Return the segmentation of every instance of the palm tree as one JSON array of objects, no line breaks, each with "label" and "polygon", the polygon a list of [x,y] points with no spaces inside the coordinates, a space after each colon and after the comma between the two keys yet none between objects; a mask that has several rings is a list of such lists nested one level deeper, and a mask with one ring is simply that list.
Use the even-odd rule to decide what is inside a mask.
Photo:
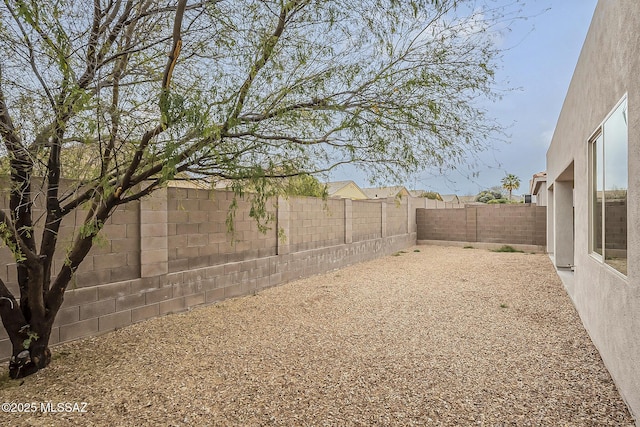
[{"label": "palm tree", "polygon": [[512,196],[512,192],[514,189],[518,189],[520,185],[520,179],[516,176],[512,174],[508,174],[501,180],[502,186],[505,189],[509,191],[509,201],[511,201]]}]

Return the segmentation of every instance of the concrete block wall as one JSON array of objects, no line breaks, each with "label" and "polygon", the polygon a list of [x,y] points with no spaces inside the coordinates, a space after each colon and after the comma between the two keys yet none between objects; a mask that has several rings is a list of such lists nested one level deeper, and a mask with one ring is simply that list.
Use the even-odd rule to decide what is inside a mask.
[{"label": "concrete block wall", "polygon": [[[105,244],[94,248],[76,277],[76,282],[83,285],[70,285],[53,328],[50,343],[54,344],[108,332],[144,320],[237,296],[246,295],[299,278],[387,255],[415,244],[416,234],[408,211],[411,201],[397,207],[382,200],[363,203],[341,199],[320,200],[309,198],[280,198],[271,205],[276,220],[265,235],[259,231],[254,219],[249,216],[250,204],[239,199],[236,214],[234,241],[227,231],[226,218],[233,193],[195,189],[168,188],[156,192],[152,196],[118,211],[105,227]],[[11,349],[4,328],[0,328],[0,360],[8,360]],[[4,247],[1,260],[13,261]],[[15,271],[15,267],[3,269],[4,278]],[[284,239],[278,236],[278,228],[284,233]],[[124,270],[121,275],[113,270]],[[70,233],[73,222],[67,226]]]},{"label": "concrete block wall", "polygon": [[422,208],[423,207],[427,209],[447,209],[460,208],[464,208],[465,205],[461,203],[449,202],[445,202],[443,201],[424,198],[417,198],[415,199],[419,204],[423,204]]},{"label": "concrete block wall", "polygon": [[[230,233],[227,224],[229,209],[235,193],[223,191],[209,191],[201,189],[169,188],[167,194],[167,207],[169,262],[168,271],[175,272],[272,255],[276,253],[277,238],[276,223],[271,223],[266,233],[261,232],[255,219],[250,216],[250,204],[247,200],[237,199],[237,206],[234,216],[234,230]],[[275,206],[271,205],[271,211],[275,213]]]},{"label": "concrete block wall", "polygon": [[148,198],[144,199],[140,201],[140,255],[141,273],[139,277],[150,277],[168,273],[168,261],[169,257],[168,240],[168,213],[167,188],[159,190]]},{"label": "concrete block wall", "polygon": [[410,205],[407,198],[403,198],[402,200],[392,200],[386,203],[386,236],[398,235],[407,233],[409,229],[408,218],[409,214],[408,210]]},{"label": "concrete block wall", "polygon": [[546,244],[546,207],[528,205],[505,205],[467,206],[463,209],[417,209],[416,213],[417,221],[417,240],[433,240],[467,242],[498,243],[542,246]]},{"label": "concrete block wall", "polygon": [[[607,200],[605,207],[605,223],[606,249],[622,250],[626,252],[627,246],[627,200]],[[602,215],[602,211],[598,209],[598,220],[601,221]],[[599,243],[601,244],[602,236],[599,236]]]},{"label": "concrete block wall", "polygon": [[420,208],[416,210],[418,240],[436,240],[467,241],[467,216],[466,209],[428,209]]},{"label": "concrete block wall", "polygon": [[354,242],[380,238],[382,237],[382,210],[384,205],[386,208],[386,200],[376,201],[368,201],[355,200],[352,202],[353,218],[353,227],[352,234]]},{"label": "concrete block wall", "polygon": [[302,251],[340,244],[344,243],[345,233],[345,203],[343,199],[329,199],[325,200],[309,197],[295,198],[295,202],[290,204],[290,226],[287,238],[290,252]]},{"label": "concrete block wall", "polygon": [[489,205],[485,207],[475,208],[477,213],[477,241],[492,243],[506,243],[533,245],[546,245],[546,208],[531,205]]},{"label": "concrete block wall", "polygon": [[[138,201],[124,206],[118,207],[111,217],[107,220],[92,249],[76,272],[70,287],[80,288],[140,277],[140,205]],[[80,209],[64,218],[59,230],[58,241],[58,249],[54,256],[52,271],[53,275],[57,274],[65,261],[66,251],[76,236],[80,225],[84,223],[86,211]],[[12,254],[5,248],[1,248],[0,253],[0,277],[14,295],[19,294],[17,280],[15,263]],[[37,219],[35,223],[35,235],[37,247],[39,247],[46,214],[43,208],[44,195],[38,195],[35,199],[33,210],[33,217]],[[8,210],[9,204],[7,192],[3,192],[3,196],[0,200],[0,208]]]}]

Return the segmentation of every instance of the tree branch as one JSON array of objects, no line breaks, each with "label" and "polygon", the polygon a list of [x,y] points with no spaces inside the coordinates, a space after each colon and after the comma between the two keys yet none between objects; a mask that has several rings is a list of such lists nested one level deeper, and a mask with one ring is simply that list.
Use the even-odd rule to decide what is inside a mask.
[{"label": "tree branch", "polygon": [[14,11],[8,4],[7,0],[5,0],[5,4],[11,15],[13,19],[16,23],[22,34],[22,36],[27,46],[29,53],[29,60],[31,68],[44,91],[51,105],[55,105],[54,98],[49,88],[45,82],[35,63],[35,54],[33,45],[21,22],[18,18]]},{"label": "tree branch", "polygon": [[19,238],[19,234],[11,220],[6,214],[4,210],[0,210],[0,225],[3,227],[0,230],[0,238],[9,248],[12,252],[17,262],[22,258],[26,259],[27,262],[37,262],[38,258],[35,252],[25,244],[21,238]]},{"label": "tree branch", "polygon": [[23,337],[22,339],[20,332],[27,322],[21,310],[19,305],[14,296],[8,289],[4,282],[0,278],[0,317],[10,339],[13,348],[22,348]]},{"label": "tree branch", "polygon": [[160,123],[156,128],[145,132],[129,166],[121,182],[118,190],[116,190],[116,197],[119,198],[122,191],[125,191],[131,187],[131,178],[138,168],[142,159],[144,153],[151,140],[164,131],[167,126],[167,105],[166,105],[173,71],[179,55],[182,43],[181,34],[181,27],[187,0],[179,0],[176,10],[176,14],[174,18],[174,22],[172,35],[173,39],[173,43],[165,69],[162,81],[162,95],[160,101],[160,107],[162,115]]},{"label": "tree branch", "polygon": [[245,101],[254,80],[258,73],[266,64],[270,58],[277,43],[284,31],[288,13],[298,4],[296,0],[288,2],[282,6],[278,19],[277,25],[272,34],[263,44],[262,50],[256,61],[251,67],[247,77],[238,92],[237,98],[234,109],[223,125],[222,132],[223,136],[226,132],[238,118],[244,106]]}]

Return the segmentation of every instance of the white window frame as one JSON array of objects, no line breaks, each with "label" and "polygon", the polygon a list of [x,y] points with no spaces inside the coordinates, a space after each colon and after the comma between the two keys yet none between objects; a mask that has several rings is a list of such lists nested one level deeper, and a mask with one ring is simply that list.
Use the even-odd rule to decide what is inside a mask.
[{"label": "white window frame", "polygon": [[[605,194],[606,188],[606,162],[605,157],[606,137],[604,129],[606,123],[623,103],[627,103],[627,115],[628,111],[627,93],[615,104],[615,105],[591,135],[588,140],[588,179],[589,203],[588,216],[589,224],[588,249],[589,255],[611,270],[625,278],[629,275],[618,270],[606,262],[606,220],[605,216],[606,204]],[[601,224],[600,228],[601,236],[602,254],[597,252],[594,244],[595,238],[595,221],[597,217],[594,211],[596,204],[596,197],[597,188],[594,192],[597,180],[594,162],[594,155],[599,155],[602,159],[602,170],[598,171],[601,175],[602,183]],[[595,153],[596,147],[596,140],[601,137],[603,138],[603,148],[601,153]],[[628,143],[628,135],[627,138],[627,163],[629,154]],[[627,190],[628,188],[628,171],[627,169]]]}]

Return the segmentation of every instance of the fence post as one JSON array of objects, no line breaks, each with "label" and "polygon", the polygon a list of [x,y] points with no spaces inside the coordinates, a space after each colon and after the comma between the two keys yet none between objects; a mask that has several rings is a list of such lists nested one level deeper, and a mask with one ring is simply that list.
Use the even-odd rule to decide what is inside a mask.
[{"label": "fence post", "polygon": [[469,242],[477,242],[477,208],[465,207],[464,208],[466,212],[466,240]]},{"label": "fence post", "polygon": [[415,224],[415,216],[412,222],[412,218],[411,211],[413,197],[409,196],[408,196],[406,200],[407,200],[407,207],[406,211],[407,215],[406,228],[406,234],[408,234],[412,233],[412,224]]},{"label": "fence post", "polygon": [[169,272],[168,265],[168,209],[167,203],[168,191],[167,187],[154,191],[150,196],[140,200],[140,269],[141,277],[153,277],[167,274]]},{"label": "fence post", "polygon": [[381,201],[381,236],[382,238],[387,237],[387,205],[386,201],[382,200]]},{"label": "fence post", "polygon": [[344,241],[345,244],[349,244],[353,242],[353,208],[351,199],[344,199],[344,228],[345,232]]}]

